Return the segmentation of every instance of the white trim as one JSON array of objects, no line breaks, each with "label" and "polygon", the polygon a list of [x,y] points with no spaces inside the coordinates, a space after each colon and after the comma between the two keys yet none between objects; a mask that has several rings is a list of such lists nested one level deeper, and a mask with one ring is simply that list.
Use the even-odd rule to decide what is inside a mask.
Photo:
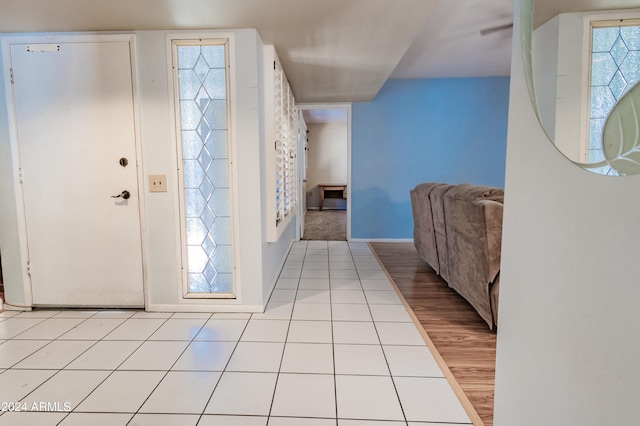
[{"label": "white trim", "polygon": [[308,128],[301,110],[296,106],[297,117],[298,119],[297,162],[296,166],[297,172],[297,195],[298,199],[297,209],[296,232],[296,241],[300,240],[304,237],[305,215],[307,207],[306,193],[307,173],[306,169],[308,162],[307,158]]},{"label": "white trim", "polygon": [[[10,48],[11,44],[19,42],[26,42],[34,39],[30,37],[13,37],[2,39],[2,47],[3,65],[5,66],[4,75],[5,97],[8,122],[8,128],[10,136],[10,145],[14,177],[14,190],[18,229],[18,234],[20,253],[20,261],[22,272],[22,282],[24,298],[24,306],[17,307],[20,309],[32,307],[33,302],[31,283],[26,267],[29,260],[28,242],[26,228],[26,216],[24,202],[24,197],[21,182],[20,151],[18,142],[16,117],[15,113],[11,75],[11,69]],[[40,41],[42,38],[35,38]]]},{"label": "white trim", "polygon": [[169,126],[171,131],[170,137],[174,151],[171,160],[171,172],[176,179],[172,179],[172,187],[175,224],[174,229],[174,244],[176,248],[176,283],[180,283],[175,287],[176,295],[176,300],[181,300],[183,291],[184,279],[185,249],[183,251],[181,211],[182,199],[180,195],[182,191],[181,186],[183,186],[180,177],[181,159],[181,151],[178,146],[178,140],[177,136],[178,128],[177,124],[178,120],[178,111],[176,99],[179,99],[175,82],[173,67],[173,38],[183,36],[183,34],[166,34],[165,39],[168,93],[168,107],[170,114]]},{"label": "white trim", "polygon": [[344,109],[347,113],[347,204],[347,226],[346,235],[347,241],[351,241],[351,226],[352,218],[351,214],[352,210],[351,202],[352,198],[352,146],[352,103],[348,102],[343,103],[305,103],[297,104],[296,107],[300,110],[323,109]]},{"label": "white trim", "polygon": [[411,238],[404,239],[398,238],[400,239],[392,238],[355,238],[357,239],[353,239],[349,240],[349,242],[354,243],[358,243],[381,242],[401,242],[406,243],[408,242],[413,243],[415,239]]},{"label": "white trim", "polygon": [[584,19],[588,20],[589,22],[596,21],[609,21],[632,20],[640,19],[640,13],[639,9],[627,8],[629,9],[609,10],[604,10],[589,12],[583,12]]},{"label": "white trim", "polygon": [[2,309],[6,311],[12,311],[27,312],[32,311],[32,307],[30,306],[19,306],[8,304],[2,304]]},{"label": "white trim", "polygon": [[580,123],[578,131],[579,148],[578,149],[578,161],[585,163],[589,162],[588,158],[590,143],[589,139],[590,131],[591,82],[592,41],[592,31],[591,20],[584,17],[583,22],[582,47],[581,45],[582,59],[581,90],[581,98],[587,100],[580,103]]},{"label": "white trim", "polygon": [[146,196],[144,174],[143,168],[141,124],[140,111],[140,99],[142,98],[139,87],[140,87],[138,79],[139,73],[138,71],[136,39],[135,34],[131,34],[130,43],[130,56],[131,72],[134,124],[136,159],[137,182],[139,217],[140,227],[141,249],[143,292],[143,296],[144,306],[148,306],[150,293],[148,280],[147,261],[148,250],[146,243]]},{"label": "white trim", "polygon": [[260,305],[217,305],[209,304],[205,305],[201,304],[197,305],[193,304],[150,304],[145,311],[150,312],[175,312],[198,313],[260,313],[264,312],[264,307]]}]

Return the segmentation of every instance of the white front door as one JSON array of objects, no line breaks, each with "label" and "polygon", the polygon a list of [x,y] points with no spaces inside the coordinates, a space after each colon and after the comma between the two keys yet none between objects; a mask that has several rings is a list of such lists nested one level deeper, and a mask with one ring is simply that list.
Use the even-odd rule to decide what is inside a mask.
[{"label": "white front door", "polygon": [[[10,57],[14,83],[13,88],[14,109],[19,151],[32,292],[34,306],[143,307],[144,302],[135,123],[130,41],[105,37],[97,41],[10,45]],[[129,193],[117,198],[111,197]]]}]

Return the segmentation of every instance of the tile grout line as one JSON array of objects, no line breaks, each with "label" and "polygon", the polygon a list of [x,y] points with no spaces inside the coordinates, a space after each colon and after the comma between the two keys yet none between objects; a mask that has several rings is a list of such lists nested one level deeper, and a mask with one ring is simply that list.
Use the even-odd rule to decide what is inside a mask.
[{"label": "tile grout line", "polygon": [[[70,329],[64,332],[39,349],[35,351],[20,361],[18,363],[23,361],[51,344],[55,341],[59,341],[63,342],[67,341],[71,342],[74,341],[94,341],[91,345],[60,369],[41,369],[44,370],[56,370],[56,372],[26,395],[19,401],[22,402],[32,394],[63,371],[68,371],[64,369],[96,345],[100,341],[104,338],[97,340],[90,339],[72,340],[59,339],[82,324],[95,317],[100,312],[96,312],[85,318],[79,323]],[[60,312],[50,317],[48,317],[34,326],[41,324],[50,319],[54,318],[63,312]],[[113,372],[113,371],[106,376],[104,380],[99,383],[89,394],[89,395],[109,377]],[[14,368],[17,363],[10,367],[7,371],[12,369],[15,370],[22,370],[20,369]],[[61,422],[68,417],[72,410],[61,419]],[[85,396],[74,408],[80,405],[86,397]],[[13,338],[18,336],[23,333],[20,333]],[[122,322],[126,322],[129,318]],[[108,336],[113,330],[107,334]],[[38,368],[33,370],[39,370]]]},{"label": "tile grout line", "polygon": [[[162,327],[172,316],[167,317],[158,328],[147,337],[147,339],[140,341],[140,344],[119,364],[113,369],[110,372],[103,380],[94,387],[92,391],[76,404],[76,405],[61,421],[61,422],[65,420],[72,413],[77,412],[76,409],[78,407],[88,398],[94,393],[96,389],[106,382],[118,369],[121,365],[127,361],[145,342],[149,341],[149,337],[150,337]],[[113,330],[103,337],[95,342],[96,343],[90,347],[94,347],[98,342],[105,341],[104,338],[106,337],[130,319],[132,318],[130,316],[121,324]],[[127,424],[135,417],[136,413],[133,413]],[[141,406],[145,403],[143,402]],[[83,354],[87,352],[85,351]],[[91,348],[87,349],[88,350]],[[146,403],[146,398],[145,401]]]},{"label": "tile grout line", "polygon": [[[370,275],[368,269],[370,265],[366,264],[363,265],[362,262],[368,262],[368,257],[372,255],[369,253],[366,257],[360,255],[365,253],[360,251],[360,246],[352,248],[348,246],[348,252],[343,253],[346,256],[350,256],[354,264],[354,269],[356,278],[363,294],[370,320],[376,331],[377,341],[378,339],[377,345],[381,348],[385,361],[387,365],[388,375],[384,374],[349,374],[347,375],[359,376],[382,377],[390,377],[392,381],[404,418],[405,416],[404,425],[408,424],[406,419],[406,415],[396,387],[395,380],[398,377],[423,377],[409,374],[395,376],[392,374],[385,350],[386,345],[382,344],[377,322],[383,323],[390,322],[400,322],[404,323],[406,321],[375,321],[372,310],[375,304],[371,304],[366,292],[362,281]],[[226,373],[230,365],[231,359],[236,352],[239,344],[242,338],[246,333],[247,328],[251,320],[257,320],[260,318],[254,318],[254,314],[249,315],[248,319],[244,318],[245,323],[240,334],[238,335],[236,330],[234,334],[239,336],[235,341],[235,345],[231,351],[226,363],[220,372],[220,375],[212,391],[200,414],[194,413],[170,413],[166,412],[162,413],[141,413],[140,410],[148,401],[157,389],[160,384],[165,380],[168,374],[173,371],[184,371],[182,370],[172,370],[178,361],[185,353],[189,346],[195,342],[198,335],[205,328],[208,321],[215,318],[215,315],[209,315],[205,320],[203,325],[198,330],[191,339],[186,341],[187,343],[184,349],[168,369],[155,370],[158,372],[164,371],[164,375],[160,379],[153,389],[149,393],[138,409],[134,412],[121,413],[129,416],[128,424],[132,423],[136,415],[143,414],[147,414],[170,415],[174,414],[178,415],[181,414],[193,416],[198,416],[197,422],[199,422],[206,418],[212,416],[205,415],[206,408],[211,402],[216,389],[218,389],[222,375]],[[303,263],[303,268],[299,272],[295,289],[292,306],[291,307],[291,311],[288,315],[289,317],[287,331],[284,339],[283,350],[280,356],[280,362],[277,373],[272,395],[271,396],[271,404],[266,418],[267,422],[271,422],[272,410],[274,407],[276,392],[280,377],[281,374],[322,374],[326,375],[326,373],[319,372],[315,373],[309,373],[299,372],[287,373],[282,371],[284,364],[284,357],[289,337],[296,306],[302,307],[298,302],[297,297],[301,288],[301,283],[304,266],[304,260]],[[331,278],[332,277],[331,270],[332,259],[331,254],[331,249],[328,245],[326,249],[329,274],[329,290],[329,320],[331,327],[331,339],[332,351],[333,373],[334,391],[335,411],[335,421],[336,425],[339,424],[338,411],[338,402],[337,379],[338,376],[335,363],[336,361],[336,348],[334,326],[334,296]],[[96,370],[99,371],[104,371],[109,372],[103,381],[96,385],[90,393],[75,406],[78,406],[84,402],[99,387],[114,373],[119,370],[117,369],[121,366],[146,342],[152,341],[149,338],[155,333],[165,324],[171,319],[178,319],[173,316],[177,314],[175,313],[170,316],[163,319],[162,323],[145,339],[142,342],[138,341],[139,345],[120,363],[116,367],[109,370]],[[63,367],[60,369],[52,369],[57,370],[54,374],[42,383],[41,383],[26,396],[23,398],[25,399],[34,392],[48,382],[55,376],[65,369],[72,363],[100,342],[105,341],[117,342],[119,340],[104,340],[110,335],[114,333],[122,327],[125,327],[125,323],[134,318],[132,317],[127,318],[113,329],[107,333],[107,335],[97,340],[94,340],[90,346]],[[307,416],[301,415],[302,418],[317,419],[334,420],[326,417],[318,417],[306,415]],[[256,415],[246,414],[230,414],[225,415],[241,417],[256,417]],[[289,415],[283,414],[274,418],[281,417],[295,419],[296,415]],[[34,325],[34,327],[44,323],[49,319],[55,319],[55,316],[46,318],[42,321]],[[83,319],[78,325],[83,323],[88,320],[95,317],[95,313],[88,317]],[[68,330],[52,341],[64,341],[59,339],[62,336],[70,332],[72,330]],[[359,263],[363,268],[361,271],[355,263],[355,259],[359,257]],[[367,412],[362,412],[363,417],[376,417]],[[285,316],[279,313],[272,319],[278,319]],[[305,254],[305,258],[309,250],[308,243],[304,250]],[[387,346],[407,346],[402,344],[398,343],[389,345]],[[95,412],[75,412],[78,413],[86,413],[97,414],[101,413],[97,411]],[[67,419],[70,413],[66,413],[66,415],[62,418],[62,422]],[[17,339],[22,341],[35,340],[41,340],[39,339]],[[316,321],[312,315],[307,321]],[[348,299],[338,299],[338,294],[336,291],[336,300],[350,300]],[[356,343],[345,343],[345,345],[359,345]],[[272,291],[268,301],[270,301],[273,296],[274,292]],[[336,254],[335,259],[340,262],[343,260],[339,259],[337,254]],[[366,420],[373,421],[373,418],[367,419],[358,419],[362,421]],[[326,309],[322,315],[322,316],[326,318]],[[184,342],[184,340],[169,340],[172,341]],[[133,371],[152,371],[150,370],[130,370]],[[224,413],[210,413],[213,414],[221,415]],[[374,301],[379,300],[378,296],[376,296]],[[30,328],[17,335],[27,332]],[[361,313],[365,313],[365,309],[362,309]],[[343,275],[342,273],[338,273],[339,277]],[[122,339],[122,341],[129,341],[131,340]],[[9,369],[20,370],[12,367]],[[216,342],[222,342],[222,340],[216,340]],[[109,414],[115,412],[103,412]],[[201,371],[199,370],[187,370],[190,371]],[[258,416],[263,418],[264,414]],[[375,252],[372,257],[375,259]],[[361,278],[361,274],[365,277],[365,278]],[[70,371],[79,371],[77,370],[67,370]],[[317,344],[322,344],[321,342],[317,342]],[[460,423],[466,425],[469,423]],[[295,321],[303,321],[302,319]],[[364,345],[368,343],[360,343]],[[223,366],[215,366],[219,368]],[[206,372],[210,370],[202,370]],[[56,412],[48,412],[52,414]],[[345,416],[344,420],[348,420]],[[380,420],[383,424],[387,424]],[[240,331],[240,328],[235,329]],[[92,369],[91,369],[91,371],[97,371]],[[162,340],[166,342],[168,340]],[[377,276],[373,278],[378,278]]]},{"label": "tile grout line", "polygon": [[[418,319],[415,313],[401,291],[382,261],[376,252],[373,248],[372,243],[367,243],[369,249],[381,267],[388,280],[399,298],[407,313],[411,319],[414,326],[420,335],[422,340],[436,362],[448,384],[461,404],[468,417],[474,425],[484,426],[484,422],[479,416],[450,370],[428,334]],[[469,423],[463,423],[464,426]]]},{"label": "tile grout line", "polygon": [[336,371],[335,348],[335,343],[333,315],[333,293],[331,283],[331,255],[328,248],[328,257],[329,279],[329,300],[330,314],[331,336],[332,353],[333,371],[334,395],[336,426],[339,424],[338,403],[337,378]]},{"label": "tile grout line", "polygon": [[[31,341],[35,340],[40,341],[49,341],[49,342],[7,368],[6,370],[14,369],[15,366],[49,345],[92,317],[98,313],[96,312],[90,316],[85,318],[75,326],[59,335],[53,339],[15,339],[20,335],[25,333],[41,324],[44,324],[48,320],[53,318],[63,312],[61,311],[49,317],[31,317],[27,316],[20,318],[18,318],[22,312],[18,313],[6,319],[39,319],[42,320],[15,335],[6,339],[4,343],[11,341]],[[23,311],[26,312],[34,312],[33,311]],[[31,392],[25,396],[25,397],[32,393]]]},{"label": "tile grout line", "polygon": [[[356,265],[356,274],[358,275],[358,279],[361,285],[364,296],[367,303],[367,308],[371,317],[372,323],[375,330],[379,345],[383,355],[387,369],[389,372],[389,378],[391,379],[394,390],[402,413],[404,420],[405,425],[407,425],[408,421],[404,407],[398,391],[394,377],[391,371],[386,353],[385,353],[381,338],[378,330],[377,323],[374,318],[368,298],[361,281],[360,272]],[[371,251],[370,247],[368,251]],[[355,258],[354,263],[355,265]]]},{"label": "tile grout line", "polygon": [[[49,371],[54,370],[57,372],[41,383],[19,401],[22,402],[37,390],[51,380],[61,372],[69,365],[97,344],[99,340],[97,340],[91,345],[61,368],[59,369],[32,369],[35,370],[47,370]],[[85,318],[70,329],[62,333],[55,338],[48,341],[50,342],[28,355],[24,358],[11,366],[5,371],[14,370],[22,370],[18,368],[14,368],[16,365],[25,360],[46,347],[57,341],[63,336],[95,316],[99,312],[96,312],[90,316]],[[11,341],[23,333],[38,325],[42,324],[48,320],[53,318],[63,312],[59,312],[50,317],[44,318],[44,320],[36,324],[32,327],[11,338]],[[59,340],[62,341],[86,341],[84,340]],[[69,414],[68,412],[63,418],[63,421]],[[48,339],[33,339],[36,340],[50,340]]]},{"label": "tile grout line", "polygon": [[[140,405],[136,410],[136,411],[127,424],[127,425],[138,415],[140,410],[145,404],[153,394],[168,375],[171,370],[195,339],[205,326],[206,324],[211,318],[213,314],[210,314],[205,320],[203,324],[193,336],[192,340],[189,340],[187,344],[180,354],[168,369],[163,373],[165,373]],[[163,325],[173,318],[174,314],[164,322]],[[157,332],[159,328],[149,336],[150,337]],[[162,370],[156,370],[159,371],[164,371]],[[123,364],[121,362],[120,366]],[[147,339],[145,342],[149,340]]]},{"label": "tile grout line", "polygon": [[[287,331],[285,335],[283,349],[280,359],[280,361],[276,375],[276,380],[274,386],[268,413],[267,416],[267,426],[270,421],[274,402],[283,362],[285,352],[291,327],[291,324],[295,308],[298,291],[299,291],[300,281],[302,277],[302,271],[304,268],[304,262],[306,259],[306,255],[308,248],[308,241],[305,247],[305,254],[303,260],[303,264],[298,277],[298,283],[296,287],[293,301],[292,306],[291,314],[289,316],[289,321],[287,327]],[[287,258],[291,253],[292,248],[290,248]],[[273,291],[271,296],[273,295]]]},{"label": "tile grout line", "polygon": [[[197,332],[184,349],[168,370],[117,370],[129,359],[147,342],[155,342],[156,340],[149,339],[164,325],[171,319],[181,319],[179,318],[174,318],[175,312],[166,318],[160,318],[164,320],[154,331],[150,333],[148,337],[142,340],[106,340],[104,339],[129,320],[134,319],[132,315],[111,331],[96,342],[92,347],[99,342],[122,341],[132,341],[140,343],[127,357],[114,368],[110,370],[110,372],[95,388],[76,405],[77,409],[83,402],[93,394],[97,388],[101,386],[107,380],[116,372],[131,371],[142,372],[153,371],[165,373],[153,389],[137,409],[132,413],[126,412],[132,415],[127,424],[131,422],[134,417],[138,414],[140,409],[146,402],[153,393],[168,374],[173,366],[190,345],[212,315],[209,315],[204,324],[199,328]],[[158,340],[158,342],[183,342],[186,340]],[[68,414],[75,413],[94,413],[92,412],[76,411],[75,408]],[[94,371],[92,370],[68,370],[71,371]],[[97,370],[100,371],[109,371],[109,370]]]},{"label": "tile grout line", "polygon": [[219,385],[223,375],[226,371],[230,362],[243,336],[246,331],[247,327],[253,316],[252,313],[247,320],[244,327],[237,340],[222,371],[220,372],[220,376],[212,390],[212,391],[203,407],[202,411],[199,415],[197,423],[198,425],[202,419],[205,415],[206,409],[210,404],[214,394]]}]

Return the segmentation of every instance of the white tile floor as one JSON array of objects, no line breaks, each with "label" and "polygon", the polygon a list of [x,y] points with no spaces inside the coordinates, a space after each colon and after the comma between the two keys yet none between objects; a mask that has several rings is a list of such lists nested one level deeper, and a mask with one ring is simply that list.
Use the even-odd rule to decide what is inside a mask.
[{"label": "white tile floor", "polygon": [[268,426],[458,425],[471,423],[380,266],[366,244],[339,242],[302,241],[294,244],[264,314],[191,314],[114,311],[42,310],[0,313],[0,404],[0,425],[227,425]]}]

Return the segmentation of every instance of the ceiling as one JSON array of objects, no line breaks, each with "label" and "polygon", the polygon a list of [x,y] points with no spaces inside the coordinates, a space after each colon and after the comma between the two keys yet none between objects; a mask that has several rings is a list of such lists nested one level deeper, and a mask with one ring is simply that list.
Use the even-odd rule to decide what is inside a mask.
[{"label": "ceiling", "polygon": [[[388,78],[436,78],[498,76],[509,76],[512,30],[508,28],[482,36],[481,30],[502,27],[513,22],[513,0],[0,0],[0,33],[31,32],[122,31],[256,28],[265,44],[274,44],[298,102],[312,104],[371,101]],[[559,13],[587,10],[631,8],[638,7],[638,0],[535,0],[534,28]],[[347,117],[345,108],[317,109],[304,110],[308,123],[344,122]]]},{"label": "ceiling", "polygon": [[[30,32],[113,31],[256,28],[265,43],[275,45],[298,102],[306,103],[371,101],[388,78],[427,78],[501,76],[509,75],[512,30],[508,29],[481,36],[481,30],[513,23],[513,0],[108,0],[0,0],[0,33]],[[534,26],[539,25],[558,13],[606,8],[636,8],[639,0],[536,0]]]},{"label": "ceiling", "polygon": [[512,29],[506,29],[483,36],[480,32],[486,29],[494,28],[513,23],[513,0],[450,0],[438,2],[427,18],[420,32],[416,37],[392,74],[390,78],[435,78],[458,77],[505,76],[510,75],[510,68]]},{"label": "ceiling", "polygon": [[265,43],[274,45],[296,96],[296,100],[302,103],[371,101],[388,78],[423,78],[509,75],[512,30],[498,31],[485,36],[480,35],[481,30],[513,22],[513,0],[107,0],[0,0],[0,32],[134,31],[142,30],[215,29],[256,28]]}]

